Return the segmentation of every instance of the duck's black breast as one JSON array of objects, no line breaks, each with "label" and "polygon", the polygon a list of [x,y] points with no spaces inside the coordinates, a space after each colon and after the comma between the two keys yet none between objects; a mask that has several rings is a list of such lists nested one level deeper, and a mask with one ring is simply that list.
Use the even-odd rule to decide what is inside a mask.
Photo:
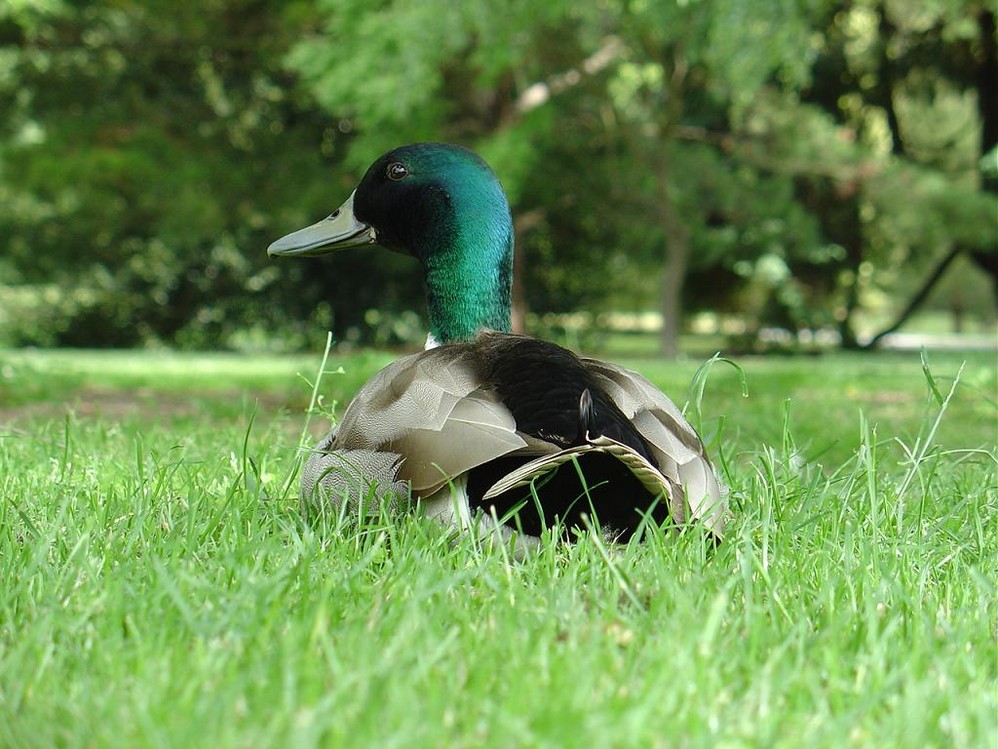
[{"label": "duck's black breast", "polygon": [[650,462],[654,462],[650,449],[642,436],[574,353],[555,344],[529,337],[504,334],[484,334],[477,342],[482,381],[495,391],[502,403],[511,411],[519,431],[564,447],[581,444],[589,437],[605,436],[629,446]]},{"label": "duck's black breast", "polygon": [[[473,344],[481,381],[494,391],[513,415],[518,431],[565,448],[582,444],[589,438],[605,436],[625,444],[654,464],[649,445],[575,354],[555,344],[531,338],[506,334],[484,334]],[[668,502],[652,494],[619,459],[603,452],[582,452],[574,461],[562,465],[527,486],[516,487],[486,501],[483,496],[495,482],[530,459],[520,456],[504,456],[469,471],[467,488],[470,506],[495,515],[530,535],[539,535],[543,529],[559,523],[566,537],[587,525],[586,517],[625,542],[649,512],[656,525],[668,519]]]},{"label": "duck's black breast", "polygon": [[585,530],[589,524],[597,524],[618,541],[627,542],[647,516],[657,526],[669,520],[669,504],[664,497],[652,495],[623,463],[611,455],[600,452],[586,452],[577,457],[575,462],[562,465],[531,484],[514,488],[487,500],[482,499],[493,483],[524,463],[526,459],[514,456],[498,458],[470,471],[468,475],[467,494],[470,508],[484,512],[527,534],[540,536],[545,528],[560,527],[564,538],[571,540],[575,532]]}]

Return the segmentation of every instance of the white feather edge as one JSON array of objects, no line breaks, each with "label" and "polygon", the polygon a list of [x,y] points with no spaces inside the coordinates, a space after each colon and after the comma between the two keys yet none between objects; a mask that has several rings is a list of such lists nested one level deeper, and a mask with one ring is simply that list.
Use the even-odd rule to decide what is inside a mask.
[{"label": "white feather edge", "polygon": [[496,482],[484,493],[483,500],[491,499],[511,489],[526,485],[576,457],[589,452],[600,452],[610,454],[625,464],[648,491],[655,495],[662,494],[672,507],[673,495],[671,483],[659,470],[631,448],[605,435],[592,438],[588,436],[585,444],[564,449],[549,455],[544,455],[526,463],[512,471]]}]

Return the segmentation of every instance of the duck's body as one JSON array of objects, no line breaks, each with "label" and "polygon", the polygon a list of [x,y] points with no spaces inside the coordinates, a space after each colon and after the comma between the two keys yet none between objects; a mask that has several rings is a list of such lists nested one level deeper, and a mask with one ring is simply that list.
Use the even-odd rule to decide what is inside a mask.
[{"label": "duck's body", "polygon": [[314,255],[345,247],[376,243],[414,255],[421,262],[426,277],[432,348],[397,360],[370,379],[353,400],[340,423],[309,458],[302,476],[302,496],[309,507],[326,502],[419,502],[429,514],[465,527],[498,524],[505,534],[515,527],[531,538],[556,524],[568,538],[573,530],[598,523],[609,536],[626,541],[643,522],[680,524],[696,519],[720,537],[725,514],[725,496],[695,431],[668,398],[642,376],[608,363],[580,357],[554,344],[508,333],[512,252],[512,225],[505,197],[489,167],[469,150],[442,144],[416,144],[391,151],[373,164],[353,196],[329,218],[273,243],[271,255]]}]

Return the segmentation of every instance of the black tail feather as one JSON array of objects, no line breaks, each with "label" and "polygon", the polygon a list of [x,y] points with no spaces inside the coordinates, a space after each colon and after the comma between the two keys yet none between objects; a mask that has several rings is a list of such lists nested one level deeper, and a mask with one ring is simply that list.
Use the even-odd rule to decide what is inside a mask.
[{"label": "black tail feather", "polygon": [[497,480],[526,461],[523,457],[503,457],[470,471],[467,492],[470,506],[501,518],[520,507],[508,524],[530,535],[541,535],[544,529],[560,524],[567,539],[571,539],[576,531],[586,528],[585,518],[609,531],[620,541],[628,541],[648,514],[653,523],[662,524],[669,519],[668,503],[664,498],[653,496],[621,460],[600,451],[584,454],[544,475],[535,484],[514,488],[488,500],[481,498]]}]

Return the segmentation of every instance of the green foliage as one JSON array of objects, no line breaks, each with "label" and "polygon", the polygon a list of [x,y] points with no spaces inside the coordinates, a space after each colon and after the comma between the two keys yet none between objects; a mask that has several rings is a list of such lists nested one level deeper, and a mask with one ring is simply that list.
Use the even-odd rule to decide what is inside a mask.
[{"label": "green foliage", "polygon": [[299,348],[330,327],[339,339],[365,339],[372,310],[380,316],[375,335],[394,342],[420,337],[407,314],[422,306],[417,267],[404,258],[361,252],[327,261],[273,264],[262,253],[271,239],[325,215],[345,197],[369,162],[385,148],[416,139],[454,140],[478,148],[499,172],[513,203],[526,301],[535,312],[646,310],[659,304],[665,249],[687,243],[683,304],[688,313],[707,308],[740,318],[750,332],[773,324],[795,329],[850,324],[856,309],[887,315],[953,245],[993,255],[995,199],[979,190],[989,162],[981,143],[975,66],[982,57],[978,7],[956,2],[823,3],[706,0],[701,2],[489,3],[226,0],[178,5],[152,0],[81,4],[21,2],[0,6],[0,303],[0,341],[13,344],[248,346]]},{"label": "green foliage", "polygon": [[2,125],[6,139],[0,146],[0,195],[0,231],[7,239],[7,257],[22,284],[57,284],[67,294],[50,313],[55,325],[38,335],[23,325],[14,334],[24,342],[87,345],[130,345],[151,340],[211,344],[256,321],[250,308],[260,306],[281,277],[262,254],[290,200],[292,218],[303,219],[310,203],[297,175],[313,171],[320,162],[313,146],[323,129],[314,115],[290,129],[285,123],[298,116],[294,90],[288,90],[277,62],[292,38],[280,15],[292,11],[287,5],[217,3],[202,7],[141,3],[94,3],[79,11],[56,5],[50,13],[17,15],[3,27],[12,72],[0,85],[0,100],[11,115]]}]

